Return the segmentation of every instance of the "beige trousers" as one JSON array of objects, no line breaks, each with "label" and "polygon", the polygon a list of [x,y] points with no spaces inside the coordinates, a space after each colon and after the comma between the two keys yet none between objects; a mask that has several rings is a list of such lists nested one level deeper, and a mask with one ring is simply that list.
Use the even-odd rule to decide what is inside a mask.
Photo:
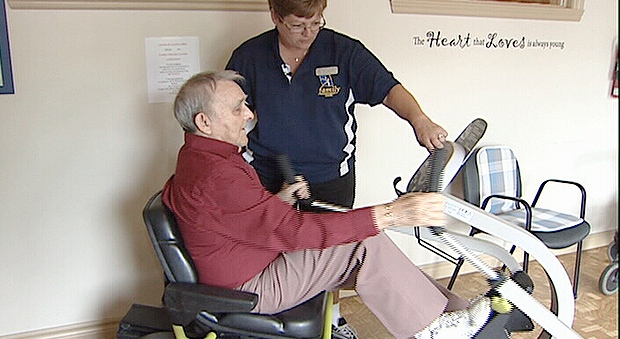
[{"label": "beige trousers", "polygon": [[466,308],[469,302],[456,296],[421,271],[404,255],[385,233],[380,234],[357,243],[331,247],[323,250],[307,250],[284,253],[259,274],[237,289],[259,294],[259,302],[253,312],[264,313],[275,313],[288,309],[313,297],[324,290],[331,291],[343,288],[354,288],[365,304],[396,338],[410,338],[425,327],[443,312]]}]

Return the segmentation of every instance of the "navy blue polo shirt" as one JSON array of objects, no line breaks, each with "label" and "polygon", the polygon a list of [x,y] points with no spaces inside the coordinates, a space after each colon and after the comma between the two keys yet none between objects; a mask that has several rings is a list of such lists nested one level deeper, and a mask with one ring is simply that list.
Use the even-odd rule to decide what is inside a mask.
[{"label": "navy blue polo shirt", "polygon": [[285,65],[279,54],[277,30],[273,29],[248,40],[238,47],[233,53],[226,68],[238,71],[246,80],[242,87],[248,97],[248,104],[256,113],[257,123],[249,132],[248,152],[253,157],[251,163],[261,177],[272,181],[278,180],[279,175],[274,157],[279,154],[287,154],[290,158],[296,173],[303,174],[310,183],[320,183],[333,180],[348,173],[354,167],[357,123],[354,113],[355,103],[374,105],[381,103],[388,93],[398,82],[374,55],[359,41],[329,29],[322,29],[293,77],[287,77]]}]

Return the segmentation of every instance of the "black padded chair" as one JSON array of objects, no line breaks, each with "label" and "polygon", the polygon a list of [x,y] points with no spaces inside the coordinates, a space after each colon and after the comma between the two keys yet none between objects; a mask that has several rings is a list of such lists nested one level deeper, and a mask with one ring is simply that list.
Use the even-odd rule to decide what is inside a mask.
[{"label": "black padded chair", "polygon": [[257,303],[259,296],[255,294],[199,284],[196,270],[179,233],[174,215],[162,202],[161,192],[157,192],[149,201],[143,211],[143,217],[157,256],[164,270],[167,283],[164,293],[164,304],[170,318],[176,338],[264,338],[268,339],[293,338],[331,338],[331,322],[325,320],[330,314],[331,294],[323,292],[302,304],[277,314],[264,314],[250,313]]},{"label": "black padded chair", "polygon": [[[466,162],[463,175],[464,191],[465,200],[488,211],[509,222],[522,227],[529,231],[551,249],[561,249],[576,245],[576,257],[573,281],[573,293],[576,299],[578,287],[583,239],[590,233],[590,226],[585,217],[586,192],[583,186],[577,182],[555,179],[547,179],[540,185],[531,205],[522,198],[521,177],[518,162],[512,150],[506,146],[485,146],[477,149]],[[544,189],[553,185],[572,187],[578,192],[580,209],[578,213],[571,214],[537,206]],[[451,290],[463,262],[460,258],[447,287]],[[527,273],[529,257],[528,253],[524,253],[523,269]],[[470,236],[481,232],[476,229],[472,228]],[[516,249],[513,245],[511,252]]]}]

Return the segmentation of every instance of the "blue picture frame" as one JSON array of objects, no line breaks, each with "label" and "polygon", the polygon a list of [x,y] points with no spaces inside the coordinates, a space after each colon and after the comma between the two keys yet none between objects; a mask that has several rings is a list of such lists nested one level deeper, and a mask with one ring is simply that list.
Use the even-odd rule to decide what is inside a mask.
[{"label": "blue picture frame", "polygon": [[1,0],[0,7],[0,94],[14,94],[14,87],[11,61],[10,54],[8,29],[5,5],[5,0]]}]

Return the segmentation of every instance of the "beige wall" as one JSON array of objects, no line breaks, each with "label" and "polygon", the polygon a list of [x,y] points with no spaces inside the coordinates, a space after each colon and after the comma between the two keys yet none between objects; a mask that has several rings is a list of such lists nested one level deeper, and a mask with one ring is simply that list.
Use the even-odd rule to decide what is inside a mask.
[{"label": "beige wall", "polygon": [[[132,302],[157,303],[160,297],[162,276],[140,218],[143,205],[171,174],[182,135],[170,113],[170,105],[147,103],[144,38],[167,36],[199,36],[203,69],[222,69],[232,49],[248,37],[272,27],[266,12],[14,10],[7,8],[16,95],[0,95],[0,238],[4,241],[0,249],[0,335],[121,317]],[[490,125],[482,144],[508,144],[514,148],[523,169],[525,197],[531,199],[539,182],[550,176],[580,181],[588,191],[587,213],[595,234],[617,227],[618,101],[609,97],[613,49],[618,27],[617,1],[588,1],[581,22],[558,22],[391,14],[388,0],[332,0],[326,12],[328,26],[362,39],[415,95],[427,113],[450,132],[453,139],[470,120],[482,116]],[[383,107],[359,107],[358,207],[395,198],[390,182],[398,175],[407,181],[426,154],[416,145],[409,128]],[[412,45],[413,36],[423,36],[429,30],[440,30],[447,35],[467,34],[484,37],[489,33],[566,42],[564,50],[457,48],[434,49]],[[438,260],[415,246],[404,245],[415,262],[423,264]]]}]

